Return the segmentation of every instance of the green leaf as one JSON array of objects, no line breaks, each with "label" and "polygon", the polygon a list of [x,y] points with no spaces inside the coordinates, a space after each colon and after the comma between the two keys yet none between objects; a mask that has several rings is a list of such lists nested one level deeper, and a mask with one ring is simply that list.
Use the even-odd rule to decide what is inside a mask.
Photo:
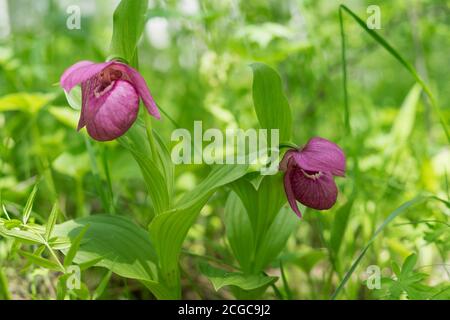
[{"label": "green leaf", "polygon": [[33,254],[23,251],[20,250],[19,253],[26,258],[31,262],[41,267],[57,271],[64,272],[60,266],[55,262],[49,260]]},{"label": "green leaf", "polygon": [[4,269],[0,264],[0,299],[5,300],[11,300],[12,298],[9,288],[8,279],[4,271]]},{"label": "green leaf", "polygon": [[422,284],[422,283],[428,275],[423,273],[415,272],[414,267],[417,262],[417,256],[414,252],[406,258],[401,268],[394,262],[392,263],[394,274],[396,275],[396,279],[386,278],[382,278],[383,290],[388,292],[389,298],[394,299],[399,299],[403,293],[406,293],[408,299],[418,299],[422,300],[431,298],[436,295],[436,289]]},{"label": "green leaf", "polygon": [[351,197],[345,204],[338,209],[335,215],[332,227],[329,245],[335,257],[338,255],[346,229],[348,224],[349,218],[353,205],[354,201],[354,197]]},{"label": "green leaf", "polygon": [[76,179],[84,176],[90,169],[90,165],[89,156],[86,152],[78,155],[75,155],[65,152],[60,155],[54,160],[52,165],[54,169],[60,173],[71,177]]},{"label": "green leaf", "polygon": [[[82,104],[81,86],[77,86],[73,88],[72,88],[70,92],[66,92],[64,89],[64,91],[66,98],[67,101],[70,107],[76,110],[81,110]],[[78,113],[80,113],[72,110],[71,111]]]},{"label": "green leaf", "polygon": [[104,259],[104,256],[100,256],[100,257],[95,258],[91,260],[78,264],[80,268],[81,271],[86,270],[96,265]]},{"label": "green leaf", "polygon": [[280,210],[259,244],[255,256],[255,260],[253,268],[253,272],[255,273],[267,267],[270,263],[276,259],[284,248],[288,239],[294,230],[297,228],[300,221],[290,207],[282,207]]},{"label": "green leaf", "polygon": [[44,239],[48,242],[51,234],[57,221],[58,216],[58,212],[59,212],[57,203],[55,203],[52,208],[52,210],[49,217],[46,226]]},{"label": "green leaf", "polygon": [[403,102],[398,114],[395,120],[391,130],[391,134],[392,144],[398,145],[402,145],[407,142],[408,138],[409,138],[414,127],[417,105],[419,101],[420,95],[422,91],[421,87],[416,83],[411,89]]},{"label": "green leaf", "polygon": [[38,188],[38,184],[37,182],[34,186],[32,191],[28,198],[25,206],[23,212],[23,224],[27,224],[29,217],[30,217],[34,201]]},{"label": "green leaf", "polygon": [[[67,237],[73,241],[76,238],[86,225],[90,225],[73,260],[75,263],[83,265],[96,259],[103,258],[96,265],[110,269],[115,273],[123,277],[147,281],[156,279],[156,269],[157,261],[156,254],[147,232],[124,217],[104,215],[95,215],[87,217],[68,221],[62,224],[56,225],[52,236]],[[67,253],[67,249],[63,249],[63,253]]]},{"label": "green leaf", "polygon": [[114,12],[113,21],[113,32],[111,46],[111,54],[114,56],[118,56],[128,61],[132,66],[137,67],[137,45],[143,31],[145,24],[148,5],[148,0],[122,0]]},{"label": "green leaf", "polygon": [[157,131],[152,130],[153,136],[155,139],[157,151],[157,155],[159,159],[160,167],[162,168],[162,172],[164,176],[164,180],[166,181],[166,186],[169,195],[173,195],[174,183],[174,165],[169,151],[166,145]]},{"label": "green leaf", "polygon": [[413,269],[417,262],[417,255],[414,253],[413,253],[405,259],[404,264],[403,262],[401,273],[406,275],[407,274],[411,273],[413,270]]},{"label": "green leaf", "polygon": [[103,295],[104,291],[105,290],[112,275],[112,271],[110,269],[109,271],[105,273],[96,289],[94,291],[92,299],[95,300],[96,300]]},{"label": "green leaf", "polygon": [[[232,184],[234,191],[238,190],[240,198],[233,191],[229,196],[225,210],[225,223],[228,241],[235,257],[244,272],[255,274],[260,272],[279,255],[289,237],[298,224],[298,217],[287,207],[281,207],[285,200],[276,204],[277,199],[270,197],[277,194],[277,189],[283,189],[279,185],[269,183],[277,181],[277,177],[270,177],[272,178],[264,177],[259,187],[260,192],[252,191],[253,185],[244,179],[239,180]],[[249,212],[258,219],[264,221],[265,228],[258,228],[256,224],[250,218]],[[243,204],[243,199],[247,204],[247,210]],[[265,206],[263,198],[268,201]],[[258,232],[259,237],[254,236]],[[271,217],[269,222],[267,217]]]},{"label": "green leaf", "polygon": [[52,101],[56,97],[54,94],[32,93],[23,93],[15,93],[4,96],[0,98],[0,112],[9,111],[21,111],[33,114],[40,110],[46,105]]},{"label": "green leaf", "polygon": [[[259,273],[272,261],[279,255],[291,233],[297,225],[298,219],[290,210],[281,208],[286,202],[286,197],[284,193],[281,173],[275,175],[265,176],[261,179],[259,184],[256,189],[252,183],[246,179],[240,179],[231,184],[233,191],[238,195],[248,217],[248,222],[247,219],[236,214],[230,214],[226,222],[227,229],[232,229],[228,231],[230,245],[244,271],[254,273]],[[239,204],[231,203],[234,207],[238,208]]]},{"label": "green leaf", "polygon": [[[166,171],[159,166],[152,157],[152,153],[147,142],[147,136],[144,128],[137,124],[132,127],[124,136],[118,139],[119,143],[130,151],[140,168],[150,196],[156,215],[158,215],[168,210],[170,205],[171,194],[169,194],[169,188],[171,188],[172,184],[166,182]],[[166,165],[170,166],[170,162]],[[173,176],[169,177],[173,180]]]},{"label": "green leaf", "polygon": [[256,113],[261,127],[265,129],[279,129],[280,137],[279,135],[280,141],[290,141],[292,130],[292,116],[288,101],[284,94],[281,79],[277,72],[267,65],[260,63],[255,63],[251,65],[253,72],[253,100]]},{"label": "green leaf", "polygon": [[246,210],[238,196],[234,192],[230,192],[225,207],[225,217],[226,235],[232,251],[243,271],[249,273],[251,268],[254,257],[255,249],[253,230]]},{"label": "green leaf", "polygon": [[12,219],[8,220],[4,220],[2,221],[5,228],[9,230],[23,226],[23,222],[17,219]]},{"label": "green leaf", "polygon": [[64,300],[66,296],[67,292],[67,287],[66,282],[67,284],[67,279],[68,275],[66,273],[58,278],[58,281],[56,287],[56,299],[59,300]]},{"label": "green leaf", "polygon": [[[23,226],[19,220],[12,219],[14,220],[6,220],[0,219],[0,235],[6,237],[11,237],[21,241],[28,244],[43,244],[43,238],[37,234],[28,230],[23,230],[18,228],[19,226]],[[16,221],[20,222],[19,224],[15,223]],[[12,223],[11,222],[15,225],[7,225]]]},{"label": "green leaf", "polygon": [[216,291],[226,286],[235,286],[240,288],[244,290],[254,290],[262,287],[267,286],[275,282],[279,278],[275,277],[271,277],[260,274],[261,275],[248,275],[243,273],[237,272],[228,272],[224,270],[213,267],[206,263],[200,263],[199,266],[202,273],[210,280],[214,287]]},{"label": "green leaf", "polygon": [[78,234],[78,235],[71,240],[71,245],[69,249],[66,254],[64,261],[64,267],[67,267],[66,268],[71,265],[74,258],[81,244],[81,242],[83,238],[89,227],[89,223],[82,228],[82,229]]},{"label": "green leaf", "polygon": [[278,173],[279,174],[264,176],[262,179],[256,189],[252,183],[245,179],[241,179],[230,185],[240,198],[249,216],[254,232],[256,242],[259,242],[271,225],[283,204],[286,202],[286,198],[283,187],[282,174]]},{"label": "green leaf", "polygon": [[81,112],[72,110],[66,107],[57,107],[53,106],[48,108],[49,113],[59,121],[63,124],[71,128],[76,128],[77,126],[80,115],[80,113]]},{"label": "green leaf", "polygon": [[183,196],[174,209],[159,215],[154,218],[149,227],[150,234],[158,254],[163,280],[171,287],[179,289],[179,279],[178,260],[183,242],[190,228],[195,221],[200,211],[214,192],[219,188],[243,176],[246,172],[248,166],[242,165],[220,165],[213,168],[208,176],[194,189]]}]

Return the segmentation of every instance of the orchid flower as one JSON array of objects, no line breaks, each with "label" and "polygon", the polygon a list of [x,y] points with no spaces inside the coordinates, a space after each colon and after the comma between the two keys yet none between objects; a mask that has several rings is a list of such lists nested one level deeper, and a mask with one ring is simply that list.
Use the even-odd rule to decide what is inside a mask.
[{"label": "orchid flower", "polygon": [[61,77],[60,84],[66,92],[70,92],[74,86],[81,84],[82,100],[82,106],[77,131],[86,126],[88,134],[94,139],[100,141],[107,141],[115,139],[123,135],[132,125],[135,121],[137,117],[139,109],[139,98],[141,98],[149,113],[157,119],[161,118],[156,104],[150,92],[144,79],[138,71],[123,63],[116,61],[112,61],[101,63],[96,63],[88,61],[80,61],[67,69]]},{"label": "orchid flower", "polygon": [[280,169],[285,172],[284,179],[284,186],[288,201],[293,211],[301,218],[301,213],[297,205],[296,200],[308,207],[319,210],[325,210],[331,208],[336,202],[338,191],[333,176],[345,176],[346,159],[343,150],[334,143],[319,137],[315,137],[310,139],[304,147],[300,149],[291,149],[287,151],[280,164]]}]

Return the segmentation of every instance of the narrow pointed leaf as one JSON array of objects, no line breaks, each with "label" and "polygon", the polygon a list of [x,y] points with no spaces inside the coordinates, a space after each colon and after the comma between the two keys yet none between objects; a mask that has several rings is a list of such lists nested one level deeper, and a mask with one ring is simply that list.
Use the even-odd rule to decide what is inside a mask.
[{"label": "narrow pointed leaf", "polygon": [[32,209],[34,201],[38,188],[38,184],[36,183],[33,188],[31,193],[28,198],[26,204],[24,208],[23,215],[23,223],[26,224],[27,224],[28,221],[31,214]]},{"label": "narrow pointed leaf", "polygon": [[41,257],[24,251],[19,251],[19,253],[33,263],[41,267],[56,271],[65,272],[61,268],[57,263]]},{"label": "narrow pointed leaf", "polygon": [[74,258],[80,246],[84,236],[87,231],[89,227],[89,225],[85,225],[75,238],[71,241],[71,245],[65,257],[64,262],[64,267],[67,267],[71,265]]},{"label": "narrow pointed leaf", "polygon": [[137,64],[137,52],[136,48],[144,28],[148,6],[148,0],[122,0],[114,12],[113,21],[113,32],[111,44],[111,51],[112,55],[120,57],[128,61],[131,65],[136,66]]},{"label": "narrow pointed leaf", "polygon": [[253,100],[256,113],[261,127],[265,129],[279,129],[279,135],[280,141],[289,141],[291,136],[292,126],[292,116],[288,101],[283,92],[283,88],[281,78],[275,70],[268,66],[262,63],[255,63],[251,65],[253,72]]},{"label": "narrow pointed leaf", "polygon": [[58,216],[58,207],[56,202],[52,208],[52,210],[47,222],[46,226],[45,235],[45,240],[49,242],[50,236],[56,223]]},{"label": "narrow pointed leaf", "polygon": [[[56,236],[61,237],[69,237],[73,241],[86,225],[90,226],[85,235],[73,260],[73,262],[85,267],[86,265],[92,266],[93,261],[97,260],[96,266],[104,267],[110,269],[115,273],[123,277],[141,280],[142,281],[150,281],[156,277],[156,271],[157,259],[155,251],[146,230],[139,227],[128,219],[117,215],[113,216],[109,215],[95,215],[87,217],[68,221],[62,224],[56,224],[52,237]],[[62,249],[63,253],[67,254],[67,249]]]}]

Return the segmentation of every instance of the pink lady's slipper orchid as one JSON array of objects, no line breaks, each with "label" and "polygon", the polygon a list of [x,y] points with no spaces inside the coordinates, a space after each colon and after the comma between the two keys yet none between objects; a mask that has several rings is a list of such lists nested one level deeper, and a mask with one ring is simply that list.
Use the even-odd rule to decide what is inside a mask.
[{"label": "pink lady's slipper orchid", "polygon": [[81,84],[82,100],[82,104],[81,113],[77,129],[79,130],[85,126],[90,136],[96,140],[103,141],[107,141],[115,139],[123,135],[132,125],[135,121],[137,117],[139,109],[139,98],[141,98],[149,113],[156,118],[160,118],[159,111],[143,77],[133,68],[123,63],[116,61],[111,61],[103,63],[95,63],[88,61],[80,61],[67,69],[61,77],[60,82],[63,89],[68,93],[76,85]]},{"label": "pink lady's slipper orchid", "polygon": [[325,139],[319,137],[315,137],[310,139],[306,145],[300,149],[292,149],[287,151],[283,159],[280,164],[280,169],[285,172],[284,179],[284,186],[288,201],[293,211],[301,218],[301,213],[297,205],[296,200],[308,207],[319,210],[323,210],[331,208],[335,203],[337,198],[338,190],[333,178],[333,176],[345,176],[346,161],[344,153],[340,147],[333,143]]}]

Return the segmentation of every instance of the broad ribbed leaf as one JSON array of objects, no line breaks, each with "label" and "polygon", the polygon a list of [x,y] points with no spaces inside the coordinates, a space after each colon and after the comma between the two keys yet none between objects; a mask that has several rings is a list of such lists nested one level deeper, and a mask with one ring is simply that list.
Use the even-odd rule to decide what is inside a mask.
[{"label": "broad ribbed leaf", "polygon": [[[161,163],[155,161],[150,148],[147,142],[147,136],[143,127],[138,124],[136,124],[122,137],[118,139],[119,143],[130,151],[140,168],[148,189],[156,215],[162,213],[169,209],[170,199],[169,188],[172,188],[171,180],[166,181],[166,175],[168,179],[173,179],[173,177],[170,173],[172,169],[168,168],[167,170],[161,167]],[[162,153],[164,147],[161,141],[158,139],[158,147]],[[167,166],[171,166],[171,164],[167,162]]]},{"label": "broad ribbed leaf", "polygon": [[145,25],[148,2],[147,0],[122,0],[114,12],[113,21],[113,32],[111,46],[111,51],[112,55],[121,57],[126,60],[132,65],[136,67],[137,65],[137,52],[136,47],[143,31]]},{"label": "broad ribbed leaf", "polygon": [[279,173],[275,175],[264,176],[256,189],[252,183],[245,179],[240,179],[231,185],[234,190],[241,200],[247,212],[253,228],[255,239],[255,243],[259,243],[265,233],[270,227],[283,204],[286,202],[286,198],[283,187],[282,174]]},{"label": "broad ribbed leaf", "polygon": [[[99,215],[94,215],[88,217],[75,220],[71,220],[55,226],[53,236],[66,237],[70,238],[72,241],[76,238],[86,225],[90,225],[73,260],[76,264],[82,264],[98,258],[103,257],[96,265],[108,268],[119,275],[124,277],[149,281],[156,278],[156,268],[157,260],[155,252],[147,232],[127,219],[119,216]],[[62,251],[67,253],[68,249]]]},{"label": "broad ribbed leaf", "polygon": [[332,251],[334,256],[338,255],[341,245],[343,239],[346,231],[351,210],[353,206],[354,198],[351,198],[342,206],[336,212],[331,230],[331,233],[329,246]]},{"label": "broad ribbed leaf", "polygon": [[212,283],[216,291],[226,286],[235,286],[240,288],[244,290],[253,290],[269,285],[277,280],[277,277],[266,276],[262,274],[256,275],[247,275],[240,272],[228,272],[224,270],[213,267],[205,263],[201,263],[199,266],[201,271]]},{"label": "broad ribbed leaf", "polygon": [[292,233],[297,227],[300,222],[298,218],[289,207],[283,207],[279,212],[268,229],[264,234],[261,241],[258,246],[253,268],[253,272],[257,272],[267,267],[270,263],[276,259],[284,248],[288,239]]},{"label": "broad ribbed leaf", "polygon": [[163,273],[164,281],[171,287],[178,288],[179,284],[178,258],[181,250],[182,244],[190,228],[195,221],[200,211],[213,193],[219,188],[243,176],[246,172],[248,166],[242,165],[222,165],[214,167],[206,179],[190,192],[186,193],[178,203],[175,209],[157,216],[154,218],[149,227],[151,237],[155,246],[160,262],[160,267]]},{"label": "broad ribbed leaf", "polygon": [[231,194],[227,202],[225,223],[227,230],[227,237],[234,254],[240,265],[244,271],[256,274],[260,272],[272,261],[279,255],[289,237],[298,224],[298,218],[287,208],[282,207],[286,202],[281,179],[281,175],[276,175],[272,176],[265,176],[260,183],[256,191],[254,185],[245,179],[241,179],[231,184],[233,190],[238,196]]},{"label": "broad ribbed leaf", "polygon": [[255,63],[251,65],[253,72],[253,100],[256,113],[261,127],[267,129],[279,129],[280,137],[280,141],[289,141],[291,136],[292,126],[292,116],[288,101],[284,94],[281,79],[277,72],[269,66],[261,63]]},{"label": "broad ribbed leaf", "polygon": [[225,217],[226,235],[232,251],[236,259],[244,272],[249,273],[251,269],[251,265],[254,258],[253,256],[255,251],[254,236],[249,217],[239,197],[233,192],[231,192],[227,200],[225,207]]}]

